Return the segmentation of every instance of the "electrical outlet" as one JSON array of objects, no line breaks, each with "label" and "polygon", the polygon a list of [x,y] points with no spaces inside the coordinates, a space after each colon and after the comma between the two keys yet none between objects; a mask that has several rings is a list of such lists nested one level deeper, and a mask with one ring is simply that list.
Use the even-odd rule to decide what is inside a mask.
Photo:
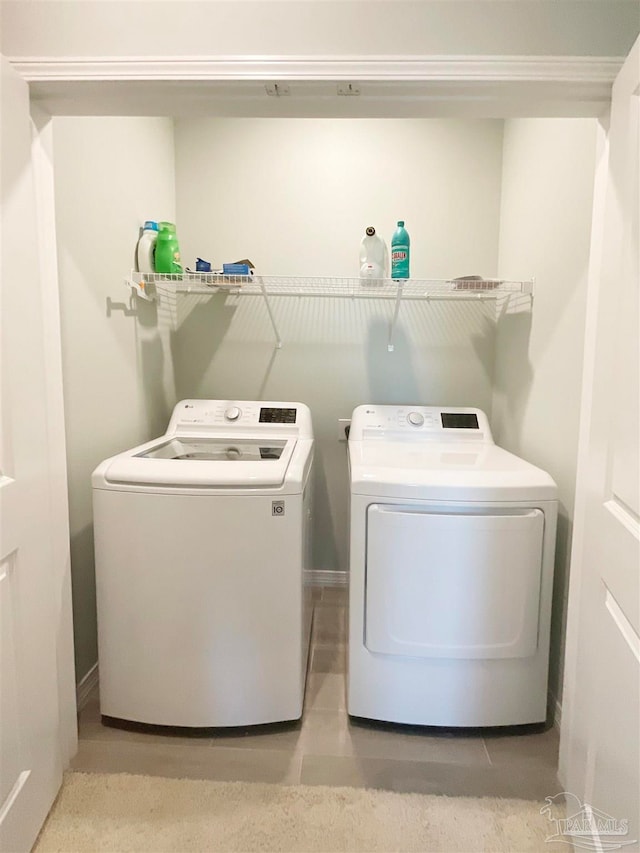
[{"label": "electrical outlet", "polygon": [[337,435],[338,441],[348,441],[346,431],[348,427],[350,427],[351,422],[351,418],[339,418],[337,422],[338,426],[338,433]]}]

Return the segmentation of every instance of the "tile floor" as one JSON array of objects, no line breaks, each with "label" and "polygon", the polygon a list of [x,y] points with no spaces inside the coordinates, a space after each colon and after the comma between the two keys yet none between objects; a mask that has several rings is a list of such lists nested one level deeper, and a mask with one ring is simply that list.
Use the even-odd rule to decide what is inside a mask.
[{"label": "tile floor", "polygon": [[304,715],[300,723],[256,733],[249,730],[212,737],[194,738],[126,731],[101,725],[98,694],[92,697],[79,716],[79,749],[72,768],[90,772],[127,772],[166,776],[295,784],[299,783],[383,788],[396,791],[444,794],[454,796],[502,796],[541,800],[562,790],[556,778],[558,741],[556,730],[530,734],[454,734],[387,725],[351,722],[346,712],[345,693],[346,635],[346,588],[326,587],[314,590],[314,618],[311,656]]}]

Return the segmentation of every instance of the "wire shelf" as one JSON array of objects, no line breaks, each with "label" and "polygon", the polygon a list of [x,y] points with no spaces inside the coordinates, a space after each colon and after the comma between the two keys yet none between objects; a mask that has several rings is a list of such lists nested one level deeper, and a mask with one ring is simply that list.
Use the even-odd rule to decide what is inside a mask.
[{"label": "wire shelf", "polygon": [[388,350],[393,351],[393,335],[401,303],[405,301],[430,300],[470,301],[495,300],[501,314],[513,295],[526,295],[533,299],[533,281],[510,281],[473,277],[445,280],[408,279],[404,280],[355,278],[351,277],[304,277],[247,275],[237,276],[214,273],[188,273],[177,275],[132,272],[125,283],[143,299],[153,301],[167,294],[209,294],[227,292],[235,295],[258,296],[263,297],[279,348],[281,341],[270,302],[272,297],[310,297],[394,300],[393,317],[390,324]]},{"label": "wire shelf", "polygon": [[248,295],[286,296],[386,299],[420,300],[437,299],[498,299],[507,295],[532,293],[532,281],[508,281],[493,279],[458,279],[444,280],[410,279],[397,281],[390,279],[366,279],[347,277],[230,276],[213,273],[190,273],[182,275],[154,274],[132,272],[129,283],[139,294],[147,298],[154,298],[158,287],[171,292],[203,294],[225,291]]}]

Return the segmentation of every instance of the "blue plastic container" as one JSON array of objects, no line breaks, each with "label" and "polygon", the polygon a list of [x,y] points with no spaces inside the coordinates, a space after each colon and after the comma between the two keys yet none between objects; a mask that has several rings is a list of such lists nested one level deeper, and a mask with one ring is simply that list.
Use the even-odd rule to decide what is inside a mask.
[{"label": "blue plastic container", "polygon": [[236,263],[223,264],[223,274],[228,275],[239,275],[248,276],[250,272],[248,264]]}]

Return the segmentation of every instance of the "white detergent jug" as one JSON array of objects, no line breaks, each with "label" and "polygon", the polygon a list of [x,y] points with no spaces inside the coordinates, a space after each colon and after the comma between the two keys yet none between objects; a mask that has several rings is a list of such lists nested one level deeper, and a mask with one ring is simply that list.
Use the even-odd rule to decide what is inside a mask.
[{"label": "white detergent jug", "polygon": [[370,226],[366,228],[366,233],[360,244],[360,277],[368,279],[382,279],[388,277],[388,251],[385,241],[377,235],[374,227]]},{"label": "white detergent jug", "polygon": [[158,223],[155,221],[145,221],[142,233],[138,241],[136,248],[136,267],[139,272],[148,273],[153,273],[155,270],[155,248],[158,235]]}]

